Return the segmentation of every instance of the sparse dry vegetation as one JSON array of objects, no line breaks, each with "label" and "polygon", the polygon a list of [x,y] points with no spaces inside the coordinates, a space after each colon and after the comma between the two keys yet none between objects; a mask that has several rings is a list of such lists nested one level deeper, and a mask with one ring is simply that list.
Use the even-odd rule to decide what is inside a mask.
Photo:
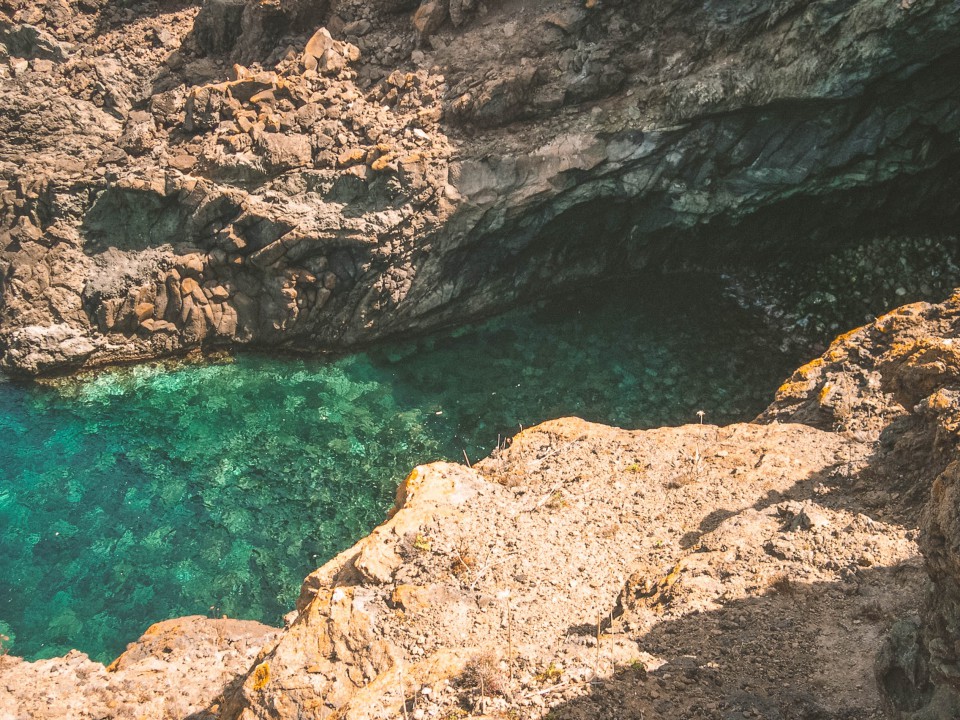
[{"label": "sparse dry vegetation", "polygon": [[460,684],[465,688],[475,690],[482,696],[503,696],[509,693],[507,676],[501,667],[498,659],[493,652],[483,652],[473,657],[467,664],[460,678]]}]

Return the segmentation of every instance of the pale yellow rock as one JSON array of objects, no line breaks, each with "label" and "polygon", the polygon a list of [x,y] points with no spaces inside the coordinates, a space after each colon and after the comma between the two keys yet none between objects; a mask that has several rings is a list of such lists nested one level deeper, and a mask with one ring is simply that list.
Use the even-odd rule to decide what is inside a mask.
[{"label": "pale yellow rock", "polygon": [[359,148],[354,148],[356,149],[347,150],[339,154],[337,160],[338,167],[348,167],[362,162],[366,159],[367,152]]},{"label": "pale yellow rock", "polygon": [[334,47],[335,43],[330,33],[325,27],[320,27],[308,41],[303,52],[305,56],[311,56],[314,58],[320,58],[325,51]]},{"label": "pale yellow rock", "polygon": [[199,274],[203,272],[205,265],[205,256],[198,253],[191,253],[180,258],[180,262],[182,267],[187,270]]},{"label": "pale yellow rock", "polygon": [[381,172],[387,169],[396,158],[395,154],[389,153],[381,156],[373,161],[370,166],[374,172]]},{"label": "pale yellow rock", "polygon": [[154,303],[144,302],[137,305],[134,312],[138,320],[142,321],[152,317],[154,314],[155,308]]},{"label": "pale yellow rock", "polygon": [[429,589],[414,585],[403,584],[397,586],[394,590],[392,596],[393,603],[408,612],[416,612],[429,606],[430,602]]}]

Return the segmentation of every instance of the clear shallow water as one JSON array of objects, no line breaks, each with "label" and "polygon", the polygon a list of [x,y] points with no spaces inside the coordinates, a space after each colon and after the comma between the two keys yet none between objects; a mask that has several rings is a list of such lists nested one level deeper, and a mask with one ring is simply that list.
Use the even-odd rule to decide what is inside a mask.
[{"label": "clear shallow water", "polygon": [[276,624],[293,605],[303,576],[381,522],[397,483],[416,464],[438,459],[478,459],[492,450],[498,438],[546,419],[570,414],[632,428],[695,422],[697,409],[705,409],[709,423],[748,419],[761,410],[800,358],[785,356],[755,322],[725,301],[709,279],[674,279],[650,286],[627,280],[619,289],[603,288],[605,299],[583,295],[548,301],[471,328],[330,361],[242,355],[231,363],[170,368],[147,366],[102,372],[91,378],[48,387],[0,383],[0,634],[9,636],[12,653],[32,659],[57,655],[75,647],[108,662],[154,621],[186,614],[224,614]]}]

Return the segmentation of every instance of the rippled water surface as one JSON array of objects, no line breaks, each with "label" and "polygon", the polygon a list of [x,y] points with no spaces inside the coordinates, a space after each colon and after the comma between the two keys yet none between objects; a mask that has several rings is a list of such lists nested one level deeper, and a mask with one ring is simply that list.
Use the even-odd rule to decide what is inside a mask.
[{"label": "rippled water surface", "polygon": [[606,299],[583,295],[551,300],[471,328],[329,361],[243,355],[226,364],[120,369],[52,387],[0,383],[0,631],[15,654],[33,658],[59,655],[76,646],[100,660],[110,660],[153,621],[186,614],[224,614],[276,624],[293,605],[303,576],[381,522],[398,482],[413,465],[435,459],[475,460],[489,452],[499,437],[546,419],[570,414],[632,428],[693,422],[702,408],[709,423],[748,419],[760,410],[800,358],[785,356],[755,322],[725,301],[707,279],[674,280],[653,285],[632,281],[602,288]]}]

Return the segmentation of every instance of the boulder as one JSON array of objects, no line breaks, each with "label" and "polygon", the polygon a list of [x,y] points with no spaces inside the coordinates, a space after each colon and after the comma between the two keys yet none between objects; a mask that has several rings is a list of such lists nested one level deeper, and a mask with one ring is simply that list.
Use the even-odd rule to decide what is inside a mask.
[{"label": "boulder", "polygon": [[466,20],[468,16],[474,9],[476,4],[476,0],[449,0],[449,13],[451,21],[455,27],[460,27]]},{"label": "boulder", "polygon": [[133,111],[128,115],[123,134],[118,142],[118,146],[124,149],[127,153],[137,156],[145,154],[154,148],[157,140],[154,119],[152,113],[141,111]]},{"label": "boulder", "polygon": [[0,21],[0,44],[5,50],[7,55],[27,59],[42,59],[56,61],[64,61],[70,53],[70,46],[59,41],[49,33],[35,26],[27,24],[11,25]]},{"label": "boulder", "polygon": [[258,133],[255,143],[256,151],[264,160],[270,172],[277,173],[295,168],[309,166],[312,162],[312,149],[309,137],[295,133],[286,134],[273,132]]},{"label": "boulder", "polygon": [[172,168],[181,172],[186,173],[190,172],[195,167],[197,160],[197,158],[191,155],[184,153],[176,154],[168,160],[168,165]]},{"label": "boulder", "polygon": [[325,27],[321,27],[311,36],[306,45],[304,51],[304,56],[309,56],[318,59],[327,51],[334,48],[336,44],[330,33]]},{"label": "boulder", "polygon": [[[27,717],[39,720],[66,718],[203,717],[213,700],[248,670],[262,648],[270,646],[278,634],[278,630],[252,621],[187,616],[154,624],[107,667],[88,658],[84,653],[73,651],[65,658],[29,663],[7,656],[0,665],[4,691],[0,691],[0,718]],[[156,692],[160,687],[176,690],[170,693]]]},{"label": "boulder", "polygon": [[324,52],[320,58],[318,58],[316,68],[318,72],[327,75],[338,75],[346,66],[346,61],[343,56],[336,49],[329,49]]},{"label": "boulder", "polygon": [[413,18],[413,25],[418,37],[418,42],[424,42],[441,27],[448,16],[448,9],[447,0],[429,0],[418,7]]}]

